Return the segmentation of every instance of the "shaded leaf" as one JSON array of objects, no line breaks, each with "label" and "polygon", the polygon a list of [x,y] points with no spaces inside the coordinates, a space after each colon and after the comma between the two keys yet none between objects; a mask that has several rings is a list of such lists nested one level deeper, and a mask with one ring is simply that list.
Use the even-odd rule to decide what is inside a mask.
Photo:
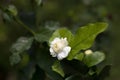
[{"label": "shaded leaf", "polygon": [[49,21],[45,23],[45,28],[50,29],[48,30],[54,31],[58,29],[59,27],[60,29],[60,23],[55,21]]},{"label": "shaded leaf", "polygon": [[84,62],[86,65],[90,67],[98,64],[104,60],[105,58],[105,57],[104,53],[96,51],[96,52],[86,55],[85,54]]},{"label": "shaded leaf", "polygon": [[18,15],[17,14],[17,10],[15,6],[13,5],[9,5],[7,9],[10,13],[11,14],[14,16]]},{"label": "shaded leaf", "polygon": [[85,75],[89,70],[89,68],[81,61],[79,61],[74,59],[70,61],[68,60],[63,60],[62,59],[61,64],[64,70],[64,72],[66,75],[75,74],[77,73]]},{"label": "shaded leaf", "polygon": [[110,73],[111,65],[106,65],[101,71],[99,74],[99,79],[102,80],[106,80],[104,79],[110,75]]},{"label": "shaded leaf", "polygon": [[[14,53],[10,56],[10,63],[12,65],[18,64],[19,68],[22,68],[25,67],[28,64],[29,61],[29,55],[26,53],[23,52],[22,55],[19,54],[18,53]],[[19,63],[19,64],[18,63]]]},{"label": "shaded leaf", "polygon": [[36,64],[32,62],[31,61],[28,65],[23,68],[22,69],[21,75],[22,79],[20,80],[24,79],[27,80],[31,80],[34,75],[36,70],[35,65]]},{"label": "shaded leaf", "polygon": [[45,80],[45,73],[42,69],[41,70],[39,66],[36,66],[36,70],[34,74],[33,75],[32,79],[30,80],[41,80],[39,79],[44,80]]},{"label": "shaded leaf", "polygon": [[6,13],[4,11],[3,15],[3,19],[6,21],[10,21],[8,22],[12,21],[12,17]]},{"label": "shaded leaf", "polygon": [[80,53],[78,54],[73,58],[81,61],[82,61],[84,57],[84,53]]},{"label": "shaded leaf", "polygon": [[58,73],[59,73],[63,78],[65,74],[64,73],[59,61],[56,61],[52,66],[53,71],[57,72]]},{"label": "shaded leaf", "polygon": [[70,76],[65,79],[66,80],[85,80],[83,77],[83,76],[76,74],[74,74]]},{"label": "shaded leaf", "polygon": [[12,46],[10,50],[12,53],[18,53],[18,54],[24,51],[29,49],[31,47],[33,40],[32,36],[31,38],[22,37],[18,39]]},{"label": "shaded leaf", "polygon": [[95,70],[94,72],[91,68],[88,73],[88,74],[92,76],[93,75],[97,72]]},{"label": "shaded leaf", "polygon": [[51,37],[52,33],[53,32],[47,29],[42,29],[42,31],[41,31],[35,35],[35,40],[37,40],[39,42],[44,42],[44,41],[48,42],[50,37]]},{"label": "shaded leaf", "polygon": [[90,24],[86,26],[82,27],[79,28],[76,33],[74,40],[70,45],[72,48],[72,49],[68,57],[69,60],[73,59],[76,54],[81,50],[84,50],[91,47],[94,41],[94,40],[98,34],[102,32],[107,28],[107,24],[105,23],[96,23],[94,24]]},{"label": "shaded leaf", "polygon": [[[31,38],[22,37],[17,40],[16,43],[13,44],[10,50],[11,51],[12,55],[10,56],[10,61],[12,66],[13,65],[19,63],[21,61],[21,56],[20,56],[20,53],[23,53],[26,50],[28,50],[31,46],[33,41],[33,38],[31,37]],[[28,55],[25,56],[23,56],[23,59],[22,60],[24,60],[24,62],[21,62],[23,66],[25,64],[30,60],[28,59]],[[25,63],[23,64],[23,63]],[[25,57],[25,58],[24,58]]]},{"label": "shaded leaf", "polygon": [[28,64],[30,60],[29,54],[28,54],[25,52],[23,52],[21,56],[21,60],[18,65],[20,68],[24,68],[27,64],[28,66]]},{"label": "shaded leaf", "polygon": [[65,79],[66,80],[92,80],[86,76],[85,76],[78,74],[74,74],[70,76]]},{"label": "shaded leaf", "polygon": [[10,58],[10,64],[13,65],[18,63],[22,60],[21,59],[20,55],[16,53],[16,54],[11,55]]},{"label": "shaded leaf", "polygon": [[62,76],[59,75],[59,74],[52,70],[52,66],[55,60],[56,59],[52,58],[49,52],[48,46],[46,45],[45,44],[45,48],[43,48],[37,49],[37,53],[36,57],[37,61],[36,61],[39,67],[45,71],[48,77],[52,80],[63,80]]}]

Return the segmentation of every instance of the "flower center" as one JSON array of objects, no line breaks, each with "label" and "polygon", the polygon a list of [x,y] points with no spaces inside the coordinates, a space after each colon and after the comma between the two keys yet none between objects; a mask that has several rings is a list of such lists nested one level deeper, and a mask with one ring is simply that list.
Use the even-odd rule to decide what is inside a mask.
[{"label": "flower center", "polygon": [[61,52],[65,45],[60,42],[58,42],[54,44],[52,48],[53,48],[53,50],[57,53]]}]

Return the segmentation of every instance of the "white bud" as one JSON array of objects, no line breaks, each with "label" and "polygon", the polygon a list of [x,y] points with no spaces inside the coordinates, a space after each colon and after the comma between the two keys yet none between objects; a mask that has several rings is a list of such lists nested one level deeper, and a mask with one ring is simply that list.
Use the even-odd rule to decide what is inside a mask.
[{"label": "white bud", "polygon": [[92,54],[94,52],[91,50],[86,50],[85,53],[87,55]]}]

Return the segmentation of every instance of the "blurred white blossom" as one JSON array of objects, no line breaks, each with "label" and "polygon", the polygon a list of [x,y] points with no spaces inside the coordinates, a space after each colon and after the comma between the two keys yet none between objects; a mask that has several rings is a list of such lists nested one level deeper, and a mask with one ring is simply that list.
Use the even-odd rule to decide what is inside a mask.
[{"label": "blurred white blossom", "polygon": [[70,45],[69,47],[68,44],[67,38],[57,38],[59,37],[55,38],[52,42],[51,40],[50,47],[50,53],[52,56],[53,57],[57,57],[59,61],[60,60],[61,60],[67,57],[71,49]]}]

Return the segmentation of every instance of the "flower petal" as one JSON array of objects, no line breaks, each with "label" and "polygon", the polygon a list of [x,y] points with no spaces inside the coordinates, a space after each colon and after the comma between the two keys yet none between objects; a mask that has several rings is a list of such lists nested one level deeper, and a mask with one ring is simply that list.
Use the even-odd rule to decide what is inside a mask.
[{"label": "flower petal", "polygon": [[68,46],[64,48],[62,52],[60,52],[57,56],[58,60],[62,60],[62,59],[67,57],[71,49],[72,48]]},{"label": "flower petal", "polygon": [[71,50],[71,47],[68,46],[64,48],[63,51],[68,54]]},{"label": "flower petal", "polygon": [[52,45],[60,41],[61,39],[57,37],[58,38],[56,38],[51,42],[51,46]]},{"label": "flower petal", "polygon": [[62,59],[67,57],[71,49],[71,48],[72,47],[68,46],[68,42],[66,36],[65,38],[61,38],[57,37],[50,43],[50,55],[52,55],[52,57],[56,57],[59,59],[57,60],[62,60]]},{"label": "flower petal", "polygon": [[53,49],[52,48],[48,49],[50,50],[50,55],[52,55],[52,57],[56,57],[57,56]]},{"label": "flower petal", "polygon": [[66,53],[62,52],[57,55],[58,60],[62,60],[63,59],[68,56],[64,54]]}]

